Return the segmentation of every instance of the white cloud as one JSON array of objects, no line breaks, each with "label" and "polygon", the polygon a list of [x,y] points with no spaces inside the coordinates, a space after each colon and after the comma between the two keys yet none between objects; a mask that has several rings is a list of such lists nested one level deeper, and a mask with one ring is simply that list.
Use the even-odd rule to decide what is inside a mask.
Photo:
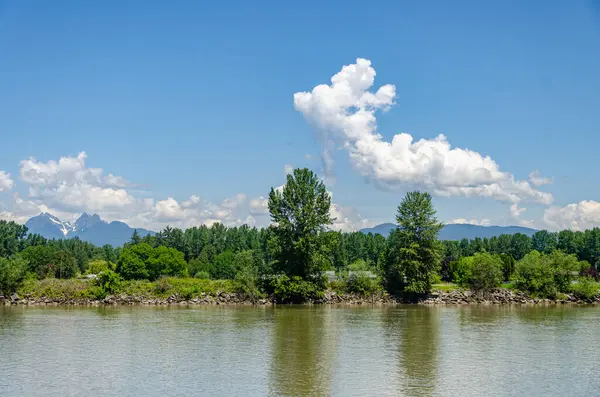
[{"label": "white cloud", "polygon": [[284,174],[287,175],[292,173],[294,168],[292,165],[288,164],[287,163],[284,167]]},{"label": "white cloud", "polygon": [[457,218],[447,223],[452,224],[467,224],[483,226],[488,226],[491,224],[490,220],[485,218],[480,220],[475,219],[471,219],[469,220],[465,218]]},{"label": "white cloud", "polygon": [[552,206],[547,208],[544,212],[543,220],[549,229],[556,230],[570,229],[578,231],[600,226],[600,203],[592,200],[586,200],[576,203],[569,204],[565,206]]},{"label": "white cloud", "polygon": [[333,230],[346,232],[357,231],[363,228],[374,226],[368,219],[365,219],[351,207],[342,206],[333,202],[332,201],[330,211],[330,216],[336,219],[330,227]]},{"label": "white cloud", "polygon": [[358,58],[356,64],[344,66],[341,71],[331,78],[331,85],[318,85],[310,92],[299,92],[294,94],[294,105],[317,130],[319,139],[324,147],[323,160],[330,164],[331,154],[330,142],[336,142],[348,151],[352,166],[362,175],[383,189],[394,189],[405,186],[415,186],[429,190],[440,196],[489,197],[504,202],[515,203],[527,201],[549,204],[554,200],[551,194],[533,189],[527,181],[516,180],[512,174],[501,171],[495,160],[468,149],[452,148],[444,134],[432,139],[421,139],[415,142],[412,136],[406,133],[396,134],[389,143],[377,132],[376,111],[389,109],[394,103],[396,92],[394,85],[384,85],[374,92],[369,91],[374,84],[375,72],[369,60]]},{"label": "white cloud", "polygon": [[14,186],[14,182],[11,178],[10,174],[4,171],[0,171],[0,192],[7,191],[11,190]]},{"label": "white cloud", "polygon": [[250,213],[251,215],[260,216],[268,215],[269,214],[268,205],[268,199],[264,197],[260,196],[262,197],[255,198],[251,200],[250,201]]},{"label": "white cloud", "polygon": [[528,209],[520,207],[515,203],[510,206],[510,214],[512,218],[516,219],[520,218],[521,214],[525,212]]},{"label": "white cloud", "polygon": [[63,211],[78,212],[88,211],[98,213],[117,210],[132,210],[140,203],[125,189],[129,184],[121,177],[111,174],[105,175],[101,168],[89,168],[85,166],[86,152],[81,152],[75,157],[61,157],[58,162],[51,160],[45,163],[39,161],[32,157],[20,162],[20,179],[29,185],[29,195],[32,199]]},{"label": "white cloud", "polygon": [[539,172],[538,170],[533,170],[529,175],[529,181],[535,186],[540,186],[550,184],[554,182],[554,178],[543,177]]}]

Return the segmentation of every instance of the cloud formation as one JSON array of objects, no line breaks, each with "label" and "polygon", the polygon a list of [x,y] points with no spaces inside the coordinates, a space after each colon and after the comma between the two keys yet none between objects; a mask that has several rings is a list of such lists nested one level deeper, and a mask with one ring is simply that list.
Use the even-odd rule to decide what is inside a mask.
[{"label": "cloud formation", "polygon": [[4,171],[0,171],[0,192],[7,191],[11,190],[14,186],[14,182],[11,178],[10,174]]},{"label": "cloud formation", "polygon": [[471,219],[469,220],[465,218],[457,218],[447,223],[452,224],[467,224],[483,226],[488,226],[492,223],[491,222],[490,220],[485,218],[480,220],[475,219]]},{"label": "cloud formation", "polygon": [[539,172],[538,170],[533,170],[529,175],[529,181],[535,186],[540,186],[550,184],[554,182],[554,178],[543,177]]},{"label": "cloud formation", "polygon": [[584,200],[577,203],[569,204],[565,206],[550,206],[544,211],[543,220],[550,230],[558,230],[569,229],[579,231],[600,226],[600,203],[592,200]]},{"label": "cloud formation", "polygon": [[417,141],[408,133],[396,134],[389,143],[377,132],[376,111],[381,110],[386,111],[393,105],[396,92],[395,85],[385,84],[375,91],[371,91],[376,73],[369,60],[358,58],[355,64],[347,65],[331,78],[331,85],[322,84],[315,87],[309,92],[294,93],[294,106],[318,132],[319,139],[324,145],[323,157],[326,164],[331,163],[331,149],[328,143],[333,142],[347,149],[353,168],[380,188],[392,190],[402,187],[416,187],[428,190],[439,196],[490,197],[499,201],[514,203],[528,201],[550,205],[554,199],[551,194],[534,189],[527,181],[518,180],[510,173],[501,171],[499,165],[489,157],[468,149],[454,148],[443,134],[431,139],[421,139]]}]

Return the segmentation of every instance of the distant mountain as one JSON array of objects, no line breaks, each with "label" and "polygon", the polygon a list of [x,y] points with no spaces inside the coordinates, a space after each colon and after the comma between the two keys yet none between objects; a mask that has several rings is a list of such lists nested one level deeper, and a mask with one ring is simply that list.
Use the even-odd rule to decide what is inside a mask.
[{"label": "distant mountain", "polygon": [[[464,238],[471,239],[478,238],[489,238],[494,236],[498,236],[502,234],[512,234],[521,233],[530,236],[534,234],[537,230],[529,228],[517,226],[482,226],[467,224],[446,224],[439,233],[439,240],[460,240]],[[392,230],[397,226],[391,223],[384,223],[371,228],[362,229],[361,232],[366,233],[380,234],[387,237]]]},{"label": "distant mountain", "polygon": [[86,213],[82,214],[73,225],[68,222],[64,222],[52,215],[47,213],[43,213],[39,215],[29,219],[26,223],[29,233],[38,234],[50,239],[60,239],[77,237],[84,241],[87,241],[98,246],[109,244],[115,246],[119,246],[129,241],[135,229],[141,237],[150,234],[154,234],[154,232],[141,228],[133,229],[123,222],[115,221],[108,223],[104,221],[96,214],[90,215]]}]

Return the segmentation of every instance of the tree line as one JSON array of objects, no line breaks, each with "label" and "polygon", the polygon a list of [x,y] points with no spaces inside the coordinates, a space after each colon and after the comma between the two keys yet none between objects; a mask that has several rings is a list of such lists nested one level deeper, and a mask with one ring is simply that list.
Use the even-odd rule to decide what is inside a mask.
[{"label": "tree line", "polygon": [[348,233],[330,230],[333,220],[330,215],[331,199],[322,181],[309,169],[296,169],[289,175],[282,190],[270,189],[268,205],[272,223],[269,227],[259,229],[245,225],[238,227],[226,227],[219,223],[185,229],[167,227],[154,235],[140,236],[135,231],[130,241],[122,247],[98,247],[78,239],[49,240],[35,234],[28,234],[26,226],[0,220],[0,293],[12,293],[25,278],[71,278],[80,275],[104,273],[105,278],[132,280],[142,279],[156,280],[162,276],[236,280],[242,290],[251,293],[262,292],[273,296],[280,301],[295,302],[320,298],[328,285],[327,271],[334,271],[343,281],[345,290],[362,293],[372,293],[382,289],[411,299],[427,293],[440,281],[452,282],[475,289],[494,288],[507,281],[524,290],[547,296],[569,291],[568,282],[578,273],[597,280],[600,263],[600,228],[578,232],[566,230],[555,233],[542,230],[529,237],[523,234],[504,235],[489,238],[455,241],[438,241],[438,234],[443,225],[437,218],[430,194],[422,192],[408,192],[398,207],[396,217],[397,228],[386,238],[378,234]]}]

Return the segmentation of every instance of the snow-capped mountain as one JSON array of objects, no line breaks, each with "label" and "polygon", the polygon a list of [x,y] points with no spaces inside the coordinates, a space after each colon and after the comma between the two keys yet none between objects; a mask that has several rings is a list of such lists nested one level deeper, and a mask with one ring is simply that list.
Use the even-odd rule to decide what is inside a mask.
[{"label": "snow-capped mountain", "polygon": [[78,218],[74,224],[63,221],[48,213],[43,213],[39,215],[31,218],[25,223],[28,229],[28,233],[35,234],[39,234],[49,239],[60,239],[77,237],[84,241],[87,241],[99,246],[107,244],[118,246],[122,245],[130,239],[135,229],[140,236],[144,236],[148,234],[154,234],[154,232],[140,228],[136,229],[129,227],[126,223],[115,221],[108,223],[104,221],[96,214],[91,215],[84,213]]}]

